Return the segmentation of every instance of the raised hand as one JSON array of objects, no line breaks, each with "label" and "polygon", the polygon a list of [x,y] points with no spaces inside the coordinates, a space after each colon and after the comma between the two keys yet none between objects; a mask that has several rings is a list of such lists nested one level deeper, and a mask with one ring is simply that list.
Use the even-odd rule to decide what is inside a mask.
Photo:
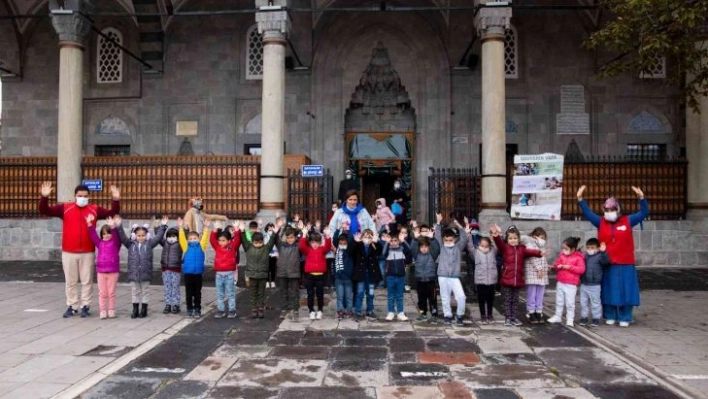
[{"label": "raised hand", "polygon": [[276,216],[275,225],[276,229],[279,230],[285,225],[285,221],[284,218],[278,216],[277,218]]},{"label": "raised hand", "polygon": [[257,223],[259,227],[263,225],[263,220],[259,218],[257,221]]},{"label": "raised hand", "polygon": [[[114,215],[113,218],[114,224],[116,227],[120,226],[122,222],[122,218],[118,215]],[[181,223],[180,226],[181,228]]]},{"label": "raised hand", "polygon": [[294,213],[296,214],[293,214],[292,220],[296,222],[299,222],[300,220],[300,215],[298,213]]},{"label": "raised hand", "polygon": [[219,221],[215,221],[214,224],[214,228],[218,230],[218,229],[222,229],[223,227],[222,223]]},{"label": "raised hand", "polygon": [[42,197],[48,197],[51,193],[53,190],[52,183],[48,181],[42,183],[40,192]]},{"label": "raised hand", "polygon": [[113,200],[119,200],[120,198],[120,191],[118,187],[114,185],[111,185],[110,188],[111,195]]},{"label": "raised hand", "polygon": [[177,220],[178,226],[180,229],[184,227],[184,220],[180,217],[179,216]]},{"label": "raised hand", "polygon": [[398,237],[400,242],[402,243],[406,240],[407,236],[407,234],[403,232],[400,232]]},{"label": "raised hand", "polygon": [[303,230],[305,228],[305,224],[304,223],[302,220],[297,220],[297,228],[301,230]]},{"label": "raised hand", "polygon": [[328,226],[323,229],[323,234],[328,237],[329,237],[333,236],[330,234],[332,233],[330,227]]},{"label": "raised hand", "polygon": [[466,234],[471,235],[471,229],[467,223],[465,223],[464,232],[465,230]]},{"label": "raised hand", "polygon": [[425,236],[432,239],[433,237],[434,239],[434,233],[433,231],[429,231],[425,233],[424,232],[424,236]]},{"label": "raised hand", "polygon": [[[463,220],[464,224],[464,226],[469,226],[469,220],[467,216],[464,216]],[[469,234],[469,231],[468,232]]]},{"label": "raised hand", "polygon": [[586,185],[582,185],[578,190],[576,194],[578,200],[582,200],[583,196],[583,194],[585,191],[587,187]]},{"label": "raised hand", "polygon": [[207,228],[211,225],[211,220],[210,218],[206,218],[204,222],[204,227],[208,227]]},{"label": "raised hand", "polygon": [[361,242],[362,240],[362,233],[359,232],[354,235],[354,240],[357,242]]},{"label": "raised hand", "polygon": [[90,214],[85,217],[86,221],[89,226],[93,224],[93,222],[95,219],[93,214]]},{"label": "raised hand", "polygon": [[606,250],[606,245],[603,241],[601,244],[600,242],[600,246],[599,249],[601,252],[605,252]]},{"label": "raised hand", "polygon": [[163,215],[163,217],[161,219],[161,224],[163,225],[167,225],[169,220],[169,217],[167,215]]},{"label": "raised hand", "polygon": [[104,220],[106,220],[106,224],[111,228],[113,228],[115,227],[115,223],[114,218],[109,216]]},{"label": "raised hand", "polygon": [[436,213],[436,223],[439,224],[442,222],[443,218],[442,214],[438,213]]},{"label": "raised hand", "polygon": [[418,228],[418,224],[416,220],[411,220],[410,223],[411,227],[413,227],[415,229],[417,226]]},{"label": "raised hand", "polygon": [[641,199],[644,197],[644,193],[643,192],[639,187],[631,186],[631,188],[637,196]]},{"label": "raised hand", "polygon": [[413,234],[415,239],[417,239],[419,238],[421,234],[420,229],[416,227],[416,228],[413,229]]},{"label": "raised hand", "polygon": [[153,228],[157,228],[159,224],[159,220],[155,218],[152,219],[152,224]]}]

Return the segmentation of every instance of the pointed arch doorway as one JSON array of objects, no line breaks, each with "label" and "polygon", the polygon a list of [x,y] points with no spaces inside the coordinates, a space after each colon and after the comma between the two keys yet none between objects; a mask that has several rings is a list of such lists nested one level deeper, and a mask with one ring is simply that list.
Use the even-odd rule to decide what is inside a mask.
[{"label": "pointed arch doorway", "polygon": [[[375,210],[374,201],[379,198],[385,198],[389,207],[394,197],[402,197],[404,201],[403,205],[409,220],[415,206],[410,199],[414,197],[414,175],[416,116],[408,94],[390,60],[388,51],[382,42],[378,42],[372,53],[370,63],[362,74],[359,84],[355,89],[345,116],[345,144],[346,164],[360,179],[363,205],[371,211]],[[393,192],[393,185],[396,180],[400,180],[404,194]]]}]

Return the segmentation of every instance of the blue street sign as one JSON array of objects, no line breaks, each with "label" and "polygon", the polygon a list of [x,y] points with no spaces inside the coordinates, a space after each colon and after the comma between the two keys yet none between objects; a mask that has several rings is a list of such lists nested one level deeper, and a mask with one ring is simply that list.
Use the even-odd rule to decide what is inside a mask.
[{"label": "blue street sign", "polygon": [[102,191],[103,189],[103,180],[101,179],[84,179],[83,181],[82,179],[82,184],[88,187],[89,191]]},{"label": "blue street sign", "polygon": [[320,177],[324,176],[324,170],[323,165],[302,165],[301,168],[301,173],[302,177]]}]

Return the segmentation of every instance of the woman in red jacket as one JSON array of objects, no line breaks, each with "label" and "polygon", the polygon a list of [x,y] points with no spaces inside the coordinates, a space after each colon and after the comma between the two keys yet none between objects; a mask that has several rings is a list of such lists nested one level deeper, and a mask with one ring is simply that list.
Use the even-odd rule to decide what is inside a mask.
[{"label": "woman in red jacket", "polygon": [[[330,230],[328,226],[324,230],[325,238],[319,233],[311,233],[307,239],[307,228],[303,228],[303,235],[298,248],[305,258],[304,272],[306,281],[307,297],[307,301],[311,320],[321,319],[324,302],[324,288],[325,274],[327,270],[326,254],[331,250]],[[315,292],[316,292],[318,304],[318,310],[315,314],[314,305],[314,300]]]},{"label": "woman in red jacket", "polygon": [[523,324],[516,316],[518,309],[519,296],[521,289],[525,287],[524,278],[525,269],[524,262],[527,257],[540,257],[545,255],[545,251],[529,249],[520,243],[520,232],[513,226],[509,227],[506,233],[506,243],[500,236],[501,230],[497,224],[491,226],[490,232],[493,238],[498,251],[503,256],[503,264],[500,279],[500,283],[504,297],[505,307],[505,326],[520,326]]},{"label": "woman in red jacket", "polygon": [[563,308],[565,307],[566,311],[566,325],[572,328],[574,324],[575,298],[581,275],[585,272],[585,259],[581,252],[577,250],[580,239],[579,237],[569,237],[564,240],[562,246],[562,251],[556,260],[553,266],[557,273],[556,300],[556,307],[555,314],[547,321],[550,323],[560,323],[562,319]]}]

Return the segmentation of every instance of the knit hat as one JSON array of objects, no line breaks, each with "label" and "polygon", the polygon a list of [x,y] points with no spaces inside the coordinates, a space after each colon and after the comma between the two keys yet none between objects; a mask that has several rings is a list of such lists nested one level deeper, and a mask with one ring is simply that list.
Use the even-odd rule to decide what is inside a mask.
[{"label": "knit hat", "polygon": [[479,230],[480,227],[478,223],[475,219],[472,219],[469,225],[470,229],[474,229]]},{"label": "knit hat", "polygon": [[604,203],[604,209],[615,209],[618,211],[616,212],[621,212],[620,204],[618,200],[614,197],[609,197]]}]

